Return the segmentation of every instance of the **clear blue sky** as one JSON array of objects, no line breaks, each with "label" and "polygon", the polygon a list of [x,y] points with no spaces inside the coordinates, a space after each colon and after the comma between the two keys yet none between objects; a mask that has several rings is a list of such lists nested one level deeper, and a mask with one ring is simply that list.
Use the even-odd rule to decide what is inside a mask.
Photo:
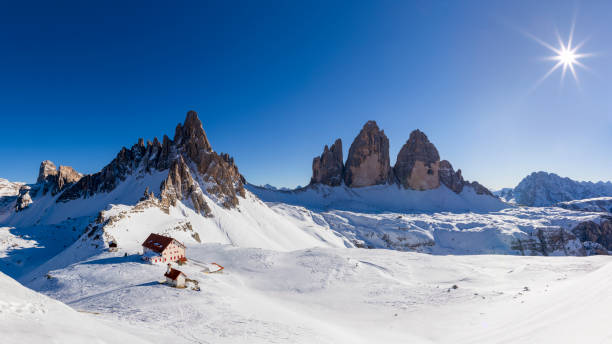
[{"label": "clear blue sky", "polygon": [[[421,128],[440,151],[441,157],[463,170],[464,176],[493,188],[513,186],[528,173],[542,169],[580,180],[612,180],[612,69],[610,65],[612,28],[610,1],[349,1],[344,3],[332,1],[195,1],[191,2],[145,1],[57,1],[23,2],[13,1],[0,4],[0,157],[0,177],[33,183],[40,162],[46,159],[92,174],[111,161],[122,146],[131,146],[140,137],[150,139],[172,133],[189,109],[197,110],[215,150],[233,154],[243,175],[252,183],[285,186],[305,185],[310,179],[312,158],[339,137],[343,139],[345,158],[351,141],[368,119],[375,119],[391,140],[391,163],[413,129]],[[533,90],[534,83],[551,68],[554,62],[541,60],[552,53],[521,32],[525,31],[556,45],[555,29],[566,38],[574,15],[576,19],[575,41],[590,37],[581,50],[598,54],[582,60],[592,71],[578,70],[580,88],[569,74],[561,85],[559,70]]]}]

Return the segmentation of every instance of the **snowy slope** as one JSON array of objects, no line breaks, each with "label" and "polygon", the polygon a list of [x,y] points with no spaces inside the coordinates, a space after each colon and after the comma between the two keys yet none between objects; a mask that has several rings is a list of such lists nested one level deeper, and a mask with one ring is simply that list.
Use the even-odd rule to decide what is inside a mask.
[{"label": "snowy slope", "polygon": [[24,183],[15,182],[11,182],[5,179],[0,178],[0,221],[1,221],[12,213],[14,204],[16,199],[19,192],[20,187],[24,185]]},{"label": "snowy slope", "polygon": [[146,188],[154,185],[158,187],[167,175],[167,172],[161,172],[155,171],[152,173],[145,173],[127,177],[125,181],[120,182],[116,188],[109,192],[101,192],[86,198],[80,198],[66,202],[56,202],[62,194],[51,195],[51,193],[35,198],[33,203],[30,206],[19,212],[14,212],[7,218],[2,221],[2,224],[7,226],[24,227],[38,225],[50,225],[59,224],[70,218],[94,218],[102,210],[113,204],[135,205],[143,195]]},{"label": "snowy slope", "polygon": [[522,205],[533,206],[551,206],[561,202],[583,199],[607,196],[612,196],[612,182],[581,182],[561,177],[553,173],[539,172],[535,172],[524,178],[513,190],[503,190],[499,195],[508,201],[512,201]]},{"label": "snowy slope", "polygon": [[557,205],[562,208],[575,210],[595,212],[612,212],[612,197],[600,197],[596,198],[584,199],[578,200],[558,203]]},{"label": "snowy slope", "polygon": [[213,217],[203,217],[191,208],[179,202],[167,212],[160,209],[158,200],[144,201],[134,206],[126,205],[113,205],[101,213],[100,217],[83,230],[72,230],[83,227],[82,218],[68,220],[56,225],[44,225],[14,228],[6,227],[0,230],[0,252],[4,252],[4,257],[0,257],[0,269],[21,280],[28,280],[35,276],[44,275],[48,270],[64,267],[107,249],[109,243],[114,242],[124,251],[134,255],[142,251],[142,243],[150,233],[169,235],[187,244],[210,243],[221,243],[244,247],[256,247],[284,251],[315,247],[353,247],[352,243],[327,226],[307,222],[277,213],[247,191],[246,197],[236,209],[227,209],[210,202]]},{"label": "snowy slope", "polygon": [[[28,285],[79,310],[99,313],[105,323],[128,323],[144,332],[156,331],[155,343],[162,343],[176,335],[179,342],[190,343],[212,342],[217,343],[374,343],[525,343],[606,342],[612,334],[603,316],[612,305],[608,291],[612,286],[612,260],[607,256],[585,257],[449,256],[440,256],[384,250],[340,249],[318,248],[284,253],[258,249],[239,248],[223,245],[191,245],[186,249],[191,262],[180,268],[192,279],[198,280],[202,291],[174,289],[157,283],[162,277],[164,267],[142,263],[137,256],[107,253],[50,273],[51,279],[39,278]],[[221,274],[204,274],[197,262],[218,262],[226,268]]]},{"label": "snowy slope", "polygon": [[78,312],[57,301],[28,289],[4,274],[0,272],[0,342],[7,344],[64,343],[68,344],[95,343],[151,343],[125,330],[103,324],[92,315]]},{"label": "snowy slope", "polygon": [[482,212],[497,211],[508,206],[497,198],[476,194],[471,187],[466,187],[460,194],[456,194],[443,185],[436,189],[423,191],[405,189],[397,185],[380,185],[358,188],[350,188],[345,186],[331,187],[323,185],[312,185],[308,187],[291,191],[280,191],[263,188],[248,184],[247,188],[265,202],[279,202],[307,207],[311,209],[322,210],[335,209],[362,212],[426,212],[449,211],[455,212],[474,211]]},{"label": "snowy slope", "polygon": [[19,190],[19,188],[25,183],[15,182],[11,182],[6,179],[0,178],[0,197],[5,196],[14,196],[18,194]]},{"label": "snowy slope", "polygon": [[600,214],[596,213],[572,211],[554,207],[547,208],[531,207],[511,207],[496,212],[480,213],[467,212],[459,213],[444,212],[434,213],[363,213],[340,210],[331,210],[323,212],[315,212],[299,206],[294,206],[282,203],[269,204],[277,212],[285,216],[316,223],[339,233],[360,247],[385,248],[441,254],[517,254],[582,255],[580,241],[570,240],[561,248],[550,248],[546,253],[532,250],[522,251],[517,246],[518,240],[525,242],[536,238],[539,230],[553,233],[563,230],[570,232],[578,224],[585,221],[601,221]]},{"label": "snowy slope", "polygon": [[246,197],[236,209],[226,209],[213,203],[212,210],[213,217],[203,217],[179,202],[176,207],[171,207],[168,214],[154,206],[142,209],[135,209],[131,207],[121,206],[114,207],[104,213],[104,217],[115,216],[120,218],[105,227],[105,233],[119,244],[122,248],[132,251],[140,251],[142,242],[152,232],[169,234],[182,241],[194,243],[200,242],[229,244],[242,247],[256,247],[284,251],[320,246],[331,247],[346,247],[343,239],[331,230],[322,226],[314,226],[310,228],[302,228],[298,226],[288,217],[284,217],[275,212],[251,194],[249,192]]}]

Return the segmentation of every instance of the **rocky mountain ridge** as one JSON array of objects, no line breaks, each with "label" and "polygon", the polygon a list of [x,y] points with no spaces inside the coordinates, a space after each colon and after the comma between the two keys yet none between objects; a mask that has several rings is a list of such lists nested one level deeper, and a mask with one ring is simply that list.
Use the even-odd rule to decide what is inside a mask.
[{"label": "rocky mountain ridge", "polygon": [[162,142],[155,138],[145,144],[142,138],[130,148],[123,147],[112,161],[95,174],[82,175],[69,166],[61,166],[57,168],[51,161],[42,161],[38,178],[35,184],[21,186],[15,205],[15,210],[19,212],[29,207],[36,198],[49,194],[55,198],[55,203],[64,203],[79,199],[89,198],[101,193],[109,193],[130,176],[142,176],[156,172],[167,172],[167,176],[160,185],[149,185],[150,190],[159,196],[163,204],[173,205],[178,201],[188,201],[195,210],[205,216],[210,215],[210,209],[203,197],[204,193],[225,208],[235,208],[239,203],[239,197],[245,197],[244,180],[232,158],[227,154],[214,152],[196,112],[188,111],[184,124],[178,124],[175,130],[174,140],[164,135]]},{"label": "rocky mountain ridge", "polygon": [[313,159],[311,185],[339,186],[343,182],[347,187],[355,188],[386,184],[397,184],[406,189],[421,190],[437,189],[440,185],[444,185],[457,194],[461,193],[464,187],[472,187],[477,194],[494,196],[488,189],[476,182],[469,182],[464,180],[460,169],[455,171],[448,160],[441,160],[437,149],[424,133],[417,129],[412,132],[398,154],[395,165],[390,166],[389,149],[389,141],[382,129],[381,131],[375,121],[368,121],[364,126],[351,144],[346,162],[343,164],[342,142],[338,138],[330,149],[326,144],[322,155]]},{"label": "rocky mountain ridge", "polygon": [[596,183],[583,181],[577,181],[551,173],[541,171],[532,173],[526,177],[513,189],[504,189],[497,192],[499,196],[507,201],[528,206],[551,206],[563,202],[601,197],[612,196],[612,182],[603,182],[601,181]]}]

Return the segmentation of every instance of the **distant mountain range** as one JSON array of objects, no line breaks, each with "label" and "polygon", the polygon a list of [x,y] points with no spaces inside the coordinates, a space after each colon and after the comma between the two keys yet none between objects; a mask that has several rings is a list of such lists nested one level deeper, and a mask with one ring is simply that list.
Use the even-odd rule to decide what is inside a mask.
[{"label": "distant mountain range", "polygon": [[557,174],[544,172],[534,172],[526,177],[513,189],[509,188],[503,189],[495,192],[496,195],[508,202],[529,206],[552,206],[562,202],[610,196],[612,196],[612,182],[596,182],[576,181],[569,178],[557,176]]}]

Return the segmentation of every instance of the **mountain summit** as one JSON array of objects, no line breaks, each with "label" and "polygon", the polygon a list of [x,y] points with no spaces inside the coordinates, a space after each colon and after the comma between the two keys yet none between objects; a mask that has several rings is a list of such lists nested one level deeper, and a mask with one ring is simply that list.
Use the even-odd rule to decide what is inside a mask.
[{"label": "mountain summit", "polygon": [[165,206],[174,205],[178,201],[188,201],[195,211],[206,216],[210,216],[210,208],[203,196],[206,195],[227,209],[236,207],[239,203],[239,197],[245,198],[244,180],[232,158],[227,154],[219,154],[213,151],[196,111],[189,111],[183,124],[177,124],[173,141],[164,135],[162,142],[155,138],[145,144],[142,138],[130,148],[123,147],[114,159],[99,172],[84,176],[68,166],[60,166],[58,170],[51,161],[42,161],[36,185],[22,186],[15,207],[16,211],[23,211],[39,198],[49,193],[53,196],[60,195],[55,199],[55,203],[64,203],[79,199],[91,198],[99,194],[111,192],[129,178],[141,179],[148,175],[154,175],[164,171],[165,178],[160,183],[156,182],[146,186],[153,195],[159,197]]}]

